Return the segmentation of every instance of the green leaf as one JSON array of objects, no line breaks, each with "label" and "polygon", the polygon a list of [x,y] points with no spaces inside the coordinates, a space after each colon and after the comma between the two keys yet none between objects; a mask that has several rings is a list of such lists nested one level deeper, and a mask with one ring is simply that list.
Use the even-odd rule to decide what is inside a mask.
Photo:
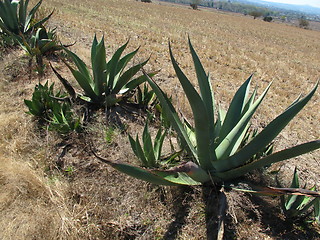
[{"label": "green leaf", "polygon": [[[139,46],[136,50],[129,53],[123,57],[118,61],[116,72],[116,75],[120,76],[122,73],[124,69],[132,58],[135,56],[138,51],[140,47]],[[115,87],[115,84],[114,85]]]},{"label": "green leaf", "polygon": [[196,53],[191,43],[190,38],[188,38],[189,47],[190,49],[193,60],[196,73],[200,90],[201,97],[206,109],[206,112],[208,117],[208,121],[209,141],[210,139],[209,145],[210,157],[208,158],[212,159],[215,154],[213,146],[214,142],[214,116],[215,106],[214,95],[211,84],[209,73],[207,76],[204,69],[197,54]]},{"label": "green leaf", "polygon": [[1,12],[0,10],[1,15],[0,16],[4,24],[6,29],[10,32],[14,33],[15,34],[19,34],[19,25],[17,16],[17,12],[18,2],[11,2],[10,0],[6,0],[3,3],[2,7],[1,5]]},{"label": "green leaf", "polygon": [[154,141],[154,154],[156,158],[156,160],[159,160],[161,156],[161,152],[164,140],[167,133],[167,131],[163,131],[165,132],[162,134],[162,130],[161,127],[158,131]]},{"label": "green leaf", "polygon": [[[214,165],[218,171],[225,171],[231,168],[237,167],[243,164],[242,159],[236,159],[233,161],[229,161],[231,160],[225,161],[224,159],[228,158],[230,154],[234,149],[236,145],[240,145],[241,142],[249,126],[250,120],[253,115],[263,100],[269,89],[271,85],[271,82],[258,99],[251,105],[247,111],[241,118],[234,127],[215,149],[216,153],[217,159],[222,161],[217,161]],[[224,122],[228,121],[226,117]]]},{"label": "green leaf", "polygon": [[39,104],[36,103],[29,100],[24,100],[24,102],[27,106],[29,110],[30,113],[36,116],[41,116],[42,114],[42,109]]},{"label": "green leaf", "polygon": [[201,185],[202,183],[194,180],[189,176],[185,173],[181,172],[177,173],[175,173],[159,172],[161,171],[155,173],[158,173],[156,174],[162,177],[166,180],[173,183],[181,185]]},{"label": "green leaf", "polygon": [[[93,83],[92,78],[86,65],[77,55],[65,48],[64,49],[68,55],[76,65],[79,71],[87,80],[90,85],[94,84]],[[66,62],[64,62],[69,68],[71,70],[69,66]]]},{"label": "green leaf", "polygon": [[[147,77],[144,75],[142,75],[128,82],[122,89],[127,89],[127,91],[130,91],[134,89],[146,81],[147,81]],[[158,73],[160,71],[155,71],[157,72],[148,73],[148,76],[151,77]]]},{"label": "green leaf", "polygon": [[94,83],[94,90],[97,96],[103,96],[101,95],[105,92],[105,88],[104,85],[106,82],[106,73],[107,69],[106,56],[106,52],[104,42],[104,37],[102,37],[101,41],[97,44],[95,43],[96,39],[96,36],[95,38],[92,45],[92,54],[96,54],[91,56],[92,63],[92,67]]},{"label": "green leaf", "polygon": [[42,19],[31,26],[34,30],[35,29],[39,27],[45,23],[47,21],[48,21],[53,14],[54,13],[54,9],[48,16]]},{"label": "green leaf", "polygon": [[149,163],[147,159],[144,151],[143,150],[137,135],[136,138],[136,150],[138,154],[138,158],[139,158],[141,162],[144,167],[149,167]]},{"label": "green leaf", "polygon": [[148,126],[148,120],[145,125],[142,138],[143,140],[143,149],[148,163],[148,167],[156,167],[156,161],[153,146],[152,142],[151,137]]},{"label": "green leaf", "polygon": [[85,75],[81,72],[74,69],[67,63],[65,61],[65,63],[72,73],[74,77],[78,83],[85,92],[87,96],[91,98],[92,101],[99,101],[98,97],[92,88],[90,79],[88,79],[86,75]]},{"label": "green leaf", "polygon": [[27,11],[29,0],[25,0],[27,1],[25,2],[22,0],[20,0],[19,5],[19,20],[24,27],[25,25],[25,23],[27,15]]},{"label": "green leaf", "polygon": [[145,60],[147,61],[138,64],[130,68],[124,73],[123,73],[115,84],[114,89],[113,87],[112,93],[116,94],[117,93],[122,89],[135,74],[147,63],[149,59]]},{"label": "green leaf", "polygon": [[249,92],[252,75],[251,75],[238,90],[234,96],[232,100],[225,118],[225,120],[221,129],[220,134],[220,141],[222,141],[238,123],[240,120],[243,114],[242,114],[244,109],[247,102],[247,99]]},{"label": "green leaf", "polygon": [[130,134],[128,134],[129,141],[132,149],[134,153],[138,158],[139,156],[137,149],[135,140],[132,138]]},{"label": "green leaf", "polygon": [[[292,181],[290,187],[293,188],[298,188],[300,187],[299,182],[299,180],[297,172],[297,168],[295,168]],[[286,210],[290,209],[295,200],[296,200],[296,196],[292,195],[289,195],[286,200],[285,204]]]},{"label": "green leaf", "polygon": [[158,98],[160,102],[162,107],[171,123],[173,127],[176,131],[180,137],[187,145],[196,160],[197,160],[197,154],[195,149],[189,138],[187,133],[184,127],[184,125],[181,121],[171,102],[166,95],[154,81],[153,81],[145,72],[144,75],[147,79],[148,82],[154,91]]},{"label": "green leaf", "polygon": [[209,170],[213,168],[212,167],[211,159],[213,159],[213,156],[210,156],[211,151],[209,150],[211,140],[210,138],[209,125],[210,127],[209,121],[213,120],[208,118],[208,114],[206,110],[206,107],[200,96],[187,78],[181,70],[173,56],[170,45],[169,47],[170,55],[172,63],[178,78],[182,86],[187,97],[193,113],[195,125],[195,130],[197,142],[197,160],[199,161],[199,165],[205,170]]},{"label": "green leaf", "polygon": [[53,71],[58,78],[61,82],[73,100],[77,99],[76,98],[76,93],[74,89],[71,84],[56,71],[51,64],[52,63],[49,63]]},{"label": "green leaf", "polygon": [[111,161],[102,158],[95,155],[99,160],[110,165],[112,167],[119,171],[135,178],[155,184],[160,185],[166,185],[171,186],[176,185],[175,183],[168,181],[157,175],[151,171],[140,167],[136,167],[128,164]]},{"label": "green leaf", "polygon": [[[316,150],[320,148],[320,140],[315,140],[317,141],[313,141],[301,144],[290,148],[277,152],[255,161],[246,164],[237,168],[234,168],[228,171],[214,173],[218,177],[225,180],[239,177],[252,170],[259,168],[278,162],[288,159],[293,158],[312,151]],[[225,159],[224,161],[229,161],[229,159]],[[231,158],[236,155],[233,155]]]},{"label": "green leaf", "polygon": [[[228,162],[227,166],[220,169],[232,168],[237,167],[244,164],[256,153],[260,151],[272,141],[281,131],[292,119],[308,102],[314,94],[317,88],[319,83],[317,83],[314,88],[310,92],[310,93],[302,99],[294,104],[270,123],[251,141],[246,146],[226,160]],[[268,163],[271,164],[272,162]],[[277,161],[277,159],[274,160]]]},{"label": "green leaf", "polygon": [[[34,16],[36,12],[40,6],[42,2],[42,0],[40,0],[31,10],[28,15],[25,21],[24,30],[23,28],[23,33],[25,33],[29,30],[31,26],[31,22],[34,18]],[[27,7],[26,5],[25,7]]]},{"label": "green leaf", "polygon": [[128,44],[129,40],[127,42],[118,49],[117,50],[114,54],[111,59],[107,64],[107,72],[109,77],[108,79],[106,93],[107,95],[110,94],[111,90],[113,89],[114,83],[115,78],[117,74],[119,60],[123,52]]},{"label": "green leaf", "polygon": [[96,55],[98,42],[96,36],[96,35],[95,33],[91,48],[91,64],[93,67],[94,63],[94,59]]}]

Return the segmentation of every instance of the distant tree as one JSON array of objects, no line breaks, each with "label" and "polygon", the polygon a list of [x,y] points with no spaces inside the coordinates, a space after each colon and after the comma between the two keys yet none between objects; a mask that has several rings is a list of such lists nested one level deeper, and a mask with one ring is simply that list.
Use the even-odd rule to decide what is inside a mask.
[{"label": "distant tree", "polygon": [[249,12],[249,15],[254,17],[254,19],[255,19],[262,16],[264,14],[262,12],[258,11],[253,11]]},{"label": "distant tree", "polygon": [[287,17],[283,15],[282,17],[281,15],[281,21],[283,22],[287,21]]},{"label": "distant tree", "polygon": [[299,19],[299,27],[307,29],[309,25],[309,21],[304,18],[300,18],[302,19]]},{"label": "distant tree", "polygon": [[151,0],[141,0],[141,2],[150,3],[153,1]]},{"label": "distant tree", "polygon": [[274,19],[270,16],[266,16],[262,19],[267,22],[270,22]]},{"label": "distant tree", "polygon": [[198,8],[199,3],[200,5],[201,0],[192,0],[190,4],[190,6],[191,6],[193,10],[197,10]]}]

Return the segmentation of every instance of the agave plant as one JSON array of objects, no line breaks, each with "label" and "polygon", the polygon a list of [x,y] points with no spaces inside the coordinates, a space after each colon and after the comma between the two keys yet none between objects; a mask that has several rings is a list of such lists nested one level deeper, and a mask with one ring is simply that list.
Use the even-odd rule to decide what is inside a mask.
[{"label": "agave plant", "polygon": [[315,202],[314,203],[314,213],[315,219],[318,224],[320,224],[320,198],[316,198]]},{"label": "agave plant", "polygon": [[57,131],[61,133],[67,133],[73,131],[77,131],[81,130],[81,119],[74,114],[71,108],[71,104],[68,102],[61,102],[64,98],[66,96],[59,91],[55,93],[54,90],[54,82],[49,86],[48,81],[43,85],[40,83],[36,85],[33,93],[32,100],[24,100],[24,101],[30,111],[26,112],[35,116],[49,123],[49,130],[53,130]]},{"label": "agave plant", "polygon": [[154,143],[152,143],[151,135],[149,129],[149,121],[146,121],[142,137],[142,142],[143,144],[141,146],[138,135],[136,136],[136,140],[133,139],[129,133],[129,140],[134,153],[138,158],[141,162],[144,167],[148,167],[153,168],[158,167],[160,166],[161,154],[163,144],[167,131],[163,132],[161,128],[158,131],[154,140]]},{"label": "agave plant", "polygon": [[66,134],[73,131],[79,132],[82,128],[81,123],[81,119],[77,116],[74,113],[71,108],[71,104],[68,102],[64,102],[62,103],[56,104],[53,106],[52,113],[48,119],[49,125],[48,129],[52,131],[56,131],[62,134]]},{"label": "agave plant", "polygon": [[43,0],[40,0],[28,13],[29,0],[23,1],[25,0],[18,0],[20,1],[12,0],[5,0],[0,2],[0,28],[2,32],[8,35],[20,35],[20,34],[24,35],[39,27],[49,19],[53,13],[53,11],[46,17],[42,19],[36,20],[35,15],[41,4]]},{"label": "agave plant", "polygon": [[[312,195],[294,194],[296,195],[281,196],[281,206],[285,215],[289,218],[301,217],[305,217],[311,214],[311,211],[309,214],[307,213],[313,206],[314,208],[313,214],[315,218],[319,223],[320,212],[319,211],[319,196],[315,197],[312,200]],[[291,188],[296,189],[300,189],[299,177],[297,171],[297,169],[295,168],[291,185],[290,189]],[[311,190],[306,191],[307,193],[311,193],[316,190],[315,186],[310,189]],[[306,185],[305,184],[302,189],[306,189]]]},{"label": "agave plant", "polygon": [[153,90],[148,88],[147,84],[144,84],[142,89],[138,86],[137,88],[136,101],[139,106],[144,109],[146,109],[150,106],[152,106],[156,104],[157,100],[155,96],[155,94]]},{"label": "agave plant", "polygon": [[36,32],[31,36],[29,40],[23,38],[19,42],[22,48],[31,56],[35,56],[40,55],[42,56],[50,54],[56,51],[62,50],[63,48],[64,47],[59,44],[58,45],[58,41],[55,29],[51,29],[47,30],[46,28],[42,26],[42,27],[38,28]]},{"label": "agave plant", "polygon": [[27,39],[23,36],[18,36],[17,35],[16,40],[20,45],[25,52],[31,57],[31,60],[34,56],[36,58],[37,70],[41,75],[43,72],[44,65],[43,60],[43,56],[49,55],[54,53],[55,52],[63,49],[63,47],[68,47],[72,45],[73,44],[69,45],[62,46],[62,45],[58,43],[58,39],[56,34],[55,29],[51,29],[47,30],[46,28],[42,26],[42,27],[38,28],[35,34],[31,34],[31,38]]},{"label": "agave plant", "polygon": [[29,112],[28,113],[40,118],[47,119],[49,118],[50,113],[54,107],[54,106],[57,102],[58,101],[54,98],[61,98],[64,96],[60,92],[54,93],[54,83],[53,83],[49,86],[48,82],[47,82],[43,85],[40,83],[35,86],[32,98],[32,100],[24,100],[24,101],[27,106],[29,110]]},{"label": "agave plant", "polygon": [[[92,74],[91,74],[86,64],[74,53],[66,49],[65,50],[67,54],[76,66],[77,70],[65,61],[65,63],[84,92],[84,94],[81,98],[89,102],[101,105],[111,106],[122,100],[123,96],[130,91],[146,80],[146,77],[143,75],[133,78],[138,72],[148,61],[148,60],[137,64],[131,67],[127,68],[128,64],[136,54],[138,52],[139,48],[121,58],[121,56],[128,44],[127,42],[117,50],[108,62],[106,60],[106,51],[104,41],[104,36],[99,43],[95,35],[92,45],[91,52],[91,58]],[[63,78],[58,74],[55,73],[70,93],[70,85],[67,80]]]},{"label": "agave plant", "polygon": [[188,152],[191,159],[173,168],[165,170],[161,169],[147,169],[120,163],[105,161],[115,168],[134,177],[153,183],[166,185],[183,184],[201,184],[209,181],[218,182],[225,181],[239,177],[255,169],[304,154],[320,148],[320,139],[305,143],[267,155],[257,154],[267,147],[298,112],[304,107],[314,94],[318,86],[318,82],[314,87],[305,97],[296,99],[286,110],[267,125],[262,131],[255,135],[247,144],[243,145],[250,124],[250,120],[265,97],[271,85],[270,83],[260,96],[256,98],[257,88],[250,94],[251,76],[245,81],[235,94],[228,109],[225,113],[220,107],[215,118],[216,106],[210,80],[210,75],[206,73],[189,39],[189,45],[194,64],[200,91],[196,90],[178,65],[169,46],[170,55],[173,66],[191,107],[194,120],[194,126],[185,124],[166,95],[149,76],[148,81],[156,94],[172,126]]}]

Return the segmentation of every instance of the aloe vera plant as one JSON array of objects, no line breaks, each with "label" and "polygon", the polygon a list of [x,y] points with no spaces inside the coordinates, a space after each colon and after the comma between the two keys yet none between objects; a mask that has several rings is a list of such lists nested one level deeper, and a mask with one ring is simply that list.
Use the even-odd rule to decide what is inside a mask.
[{"label": "aloe vera plant", "polygon": [[[314,211],[313,211],[315,219],[315,220],[319,222],[319,210],[318,206],[319,202],[319,195],[318,197],[314,197],[306,195],[301,195],[296,194],[294,195],[287,195],[289,196],[282,195],[281,198],[281,206],[285,215],[289,218],[301,217],[305,216],[305,217],[311,214],[311,211],[308,215],[308,210],[309,210],[313,207],[314,207]],[[291,186],[290,188],[294,189],[298,189],[300,188],[299,177],[297,171],[297,169],[295,168],[292,181]],[[313,186],[309,191],[315,191],[317,187]],[[303,189],[307,188],[305,184],[302,189]]]},{"label": "aloe vera plant", "polygon": [[29,0],[24,1],[24,0],[15,1],[11,0],[0,1],[0,28],[4,34],[11,35],[20,35],[20,34],[24,35],[39,27],[43,24],[50,18],[53,13],[53,11],[47,16],[42,19],[35,19],[35,15],[37,11],[42,3],[42,0],[40,0],[28,13]]},{"label": "aloe vera plant", "polygon": [[[105,106],[112,106],[122,100],[123,96],[130,91],[146,80],[144,75],[134,78],[134,77],[139,71],[148,61],[148,60],[129,67],[128,66],[129,63],[139,50],[139,48],[134,51],[129,53],[122,57],[121,56],[128,44],[128,41],[118,49],[107,63],[106,58],[106,51],[104,41],[104,36],[99,43],[95,35],[92,45],[91,52],[91,59],[92,75],[90,72],[86,64],[74,53],[66,49],[65,50],[67,54],[76,66],[76,69],[66,62],[65,63],[72,73],[75,79],[83,90],[84,94],[81,98],[89,102]],[[63,78],[58,74],[55,73],[70,93],[70,85],[67,80]]]},{"label": "aloe vera plant", "polygon": [[[216,105],[209,74],[206,73],[189,39],[189,45],[194,64],[200,91],[198,92],[180,68],[174,57],[170,45],[169,48],[171,60],[175,71],[191,107],[194,120],[194,126],[185,124],[166,95],[156,83],[148,76],[148,82],[156,94],[172,126],[188,152],[192,161],[183,162],[179,165],[170,169],[146,169],[125,164],[105,161],[115,168],[134,177],[153,183],[166,185],[183,184],[201,184],[209,181],[218,182],[230,180],[241,176],[255,169],[304,154],[320,148],[320,139],[308,142],[268,155],[256,155],[267,147],[290,121],[308,102],[314,94],[318,86],[318,82],[314,87],[305,97],[296,99],[286,110],[272,121],[260,132],[253,137],[248,143],[242,146],[250,124],[250,120],[265,97],[271,84],[268,85],[261,95],[257,97],[257,88],[250,93],[251,76],[245,81],[235,94],[227,112],[220,108],[216,109]],[[217,118],[214,114],[217,109]]]}]

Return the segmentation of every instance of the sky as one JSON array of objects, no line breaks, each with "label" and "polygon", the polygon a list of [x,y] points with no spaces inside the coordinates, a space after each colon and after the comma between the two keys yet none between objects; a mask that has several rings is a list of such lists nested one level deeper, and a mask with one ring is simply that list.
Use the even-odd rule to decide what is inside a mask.
[{"label": "sky", "polygon": [[301,0],[264,0],[270,2],[286,3],[290,4],[305,5],[309,5],[311,6],[320,8],[320,0],[303,0],[305,1]]}]

